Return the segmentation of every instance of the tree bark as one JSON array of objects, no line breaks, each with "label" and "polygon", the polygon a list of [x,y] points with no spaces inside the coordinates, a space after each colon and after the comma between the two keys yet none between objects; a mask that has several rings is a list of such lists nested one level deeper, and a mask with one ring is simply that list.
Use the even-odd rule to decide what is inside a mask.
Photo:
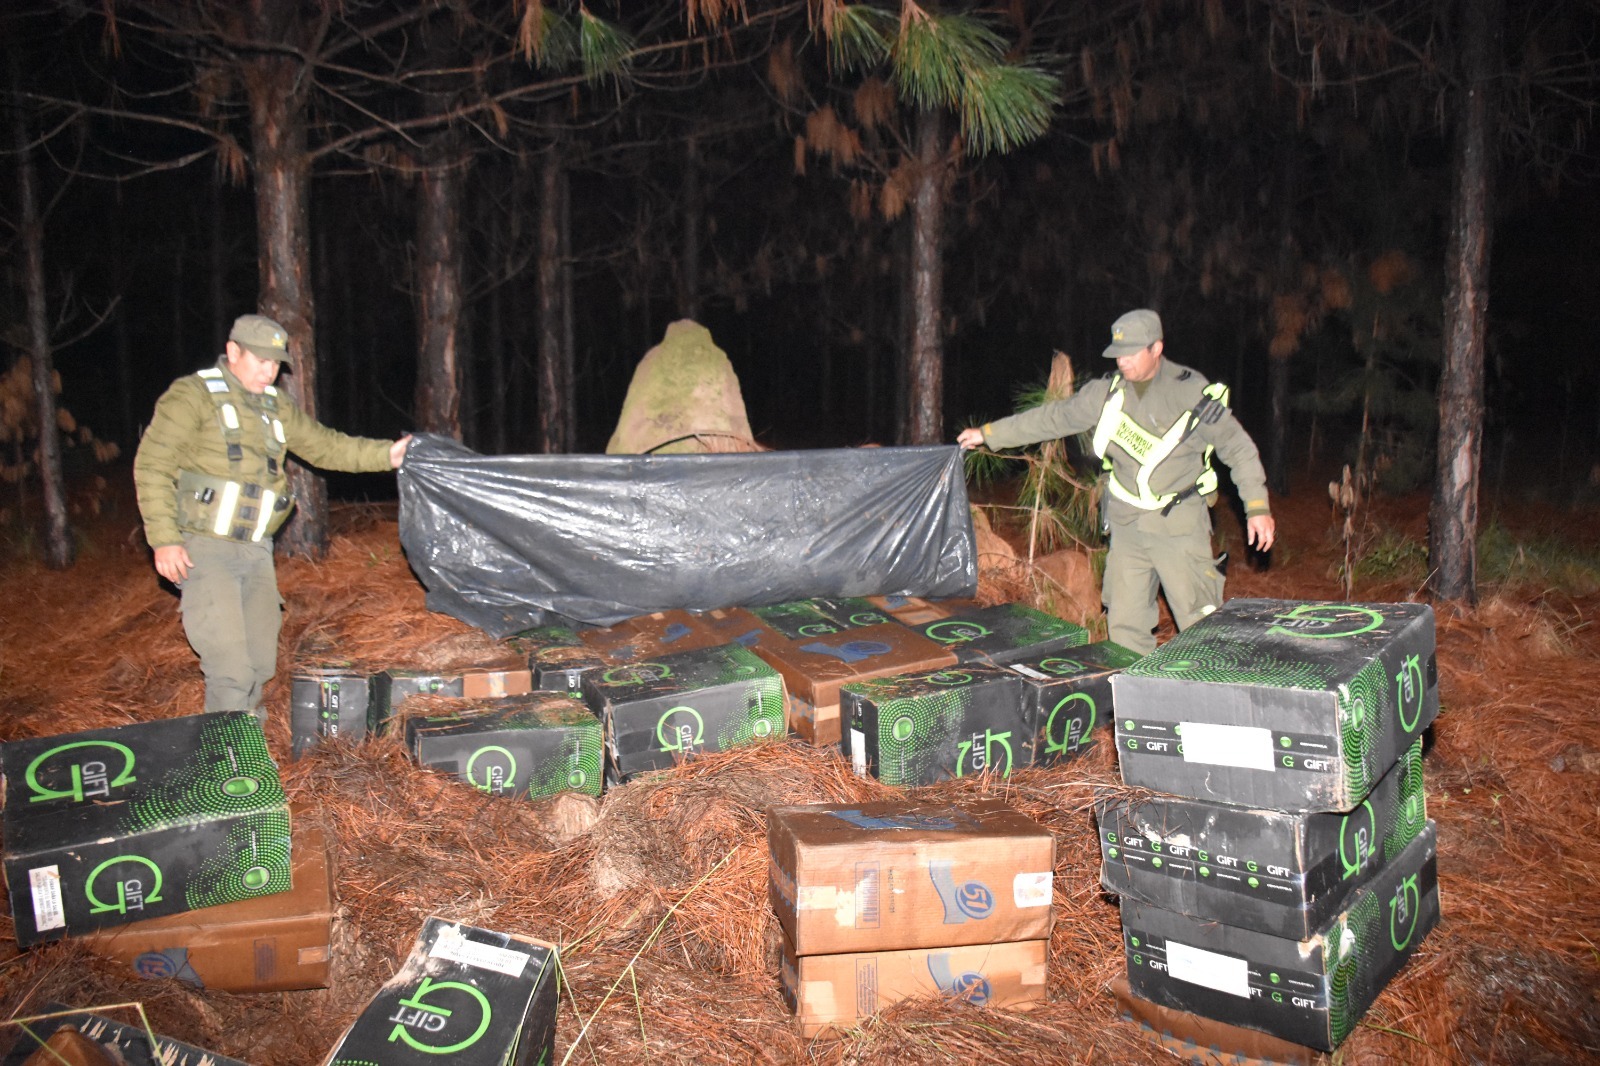
[{"label": "tree bark", "polygon": [[424,168],[419,184],[417,209],[416,290],[419,348],[414,414],[420,429],[461,439],[461,374],[458,349],[462,300],[459,236],[462,164],[456,159],[446,159]]},{"label": "tree bark", "polygon": [[[318,365],[315,341],[315,312],[308,233],[308,185],[310,162],[306,149],[304,88],[310,83],[300,61],[292,53],[296,50],[297,10],[293,0],[250,0],[249,21],[253,39],[263,45],[278,45],[283,49],[250,55],[243,63],[250,110],[258,240],[259,311],[284,326],[289,336],[293,368],[280,384],[309,417],[316,418]],[[297,514],[277,537],[278,549],[287,555],[322,558],[328,546],[326,482],[295,461],[288,463],[290,489],[298,503]]]},{"label": "tree bark", "polygon": [[911,254],[909,266],[913,308],[908,374],[908,424],[905,438],[909,444],[935,444],[943,439],[942,258],[941,253],[948,170],[940,112],[929,109],[918,114],[916,133],[917,167],[912,202]]},{"label": "tree bark", "polygon": [[1461,91],[1454,148],[1455,176],[1450,235],[1446,259],[1448,286],[1444,310],[1444,350],[1439,392],[1439,429],[1436,477],[1430,512],[1429,553],[1431,591],[1440,600],[1476,603],[1476,539],[1484,409],[1483,384],[1495,158],[1495,140],[1490,96],[1497,67],[1498,41],[1503,12],[1500,0],[1464,0]]},{"label": "tree bark", "polygon": [[536,278],[539,344],[536,358],[536,377],[538,384],[538,450],[546,455],[569,451],[568,419],[565,399],[567,391],[561,282],[561,214],[562,162],[559,145],[552,145],[542,154],[540,168]]},{"label": "tree bark", "polygon": [[[14,143],[18,155],[19,229],[23,248],[28,345],[39,428],[38,435],[38,465],[45,511],[45,564],[52,570],[63,570],[73,565],[75,547],[69,522],[62,466],[62,449],[57,418],[53,363],[48,318],[43,245],[43,223],[38,200],[32,150],[23,108],[12,108]],[[11,63],[13,87],[20,85],[20,72],[14,56]]]}]

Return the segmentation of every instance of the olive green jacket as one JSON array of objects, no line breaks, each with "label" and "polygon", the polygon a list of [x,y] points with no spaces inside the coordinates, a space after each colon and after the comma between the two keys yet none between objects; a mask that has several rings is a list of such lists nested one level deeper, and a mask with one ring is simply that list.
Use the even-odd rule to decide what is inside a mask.
[{"label": "olive green jacket", "polygon": [[[176,380],[157,402],[150,423],[139,444],[134,463],[135,488],[147,540],[153,548],[181,544],[185,535],[177,523],[177,486],[179,472],[184,469],[221,478],[257,483],[279,495],[287,492],[287,476],[280,462],[277,474],[269,473],[265,440],[271,429],[262,396],[245,391],[222,358],[218,362],[243,426],[242,461],[236,466],[230,463],[216,407],[202,379],[193,373]],[[287,450],[318,468],[351,472],[379,472],[391,469],[389,441],[351,436],[332,430],[305,414],[282,389],[277,389],[275,413],[283,428]]]},{"label": "olive green jacket", "polygon": [[[1204,451],[1210,445],[1228,468],[1249,516],[1270,514],[1265,473],[1255,444],[1229,409],[1214,423],[1199,425],[1152,474],[1149,488],[1158,495],[1178,491],[1194,484],[1204,468]],[[985,442],[990,448],[1003,449],[1077,434],[1096,428],[1114,378],[1107,376],[1090,381],[1071,396],[982,426]],[[1178,419],[1200,402],[1207,380],[1198,372],[1162,357],[1154,378],[1140,391],[1133,384],[1124,382],[1124,412],[1149,433],[1161,437]],[[1107,502],[1107,517],[1113,524],[1148,523],[1160,520],[1159,512],[1146,512],[1112,496]],[[1114,473],[1124,485],[1133,485],[1140,464],[1114,442],[1107,448]],[[1174,513],[1191,510],[1204,515],[1199,497],[1191,497],[1175,506]]]}]

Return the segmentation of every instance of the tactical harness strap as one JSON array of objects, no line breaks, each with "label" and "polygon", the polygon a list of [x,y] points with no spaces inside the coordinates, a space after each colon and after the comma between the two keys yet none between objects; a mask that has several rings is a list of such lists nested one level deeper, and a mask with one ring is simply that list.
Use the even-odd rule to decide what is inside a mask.
[{"label": "tactical harness strap", "polygon": [[[180,527],[191,532],[200,532],[237,540],[258,542],[281,527],[293,507],[293,498],[256,483],[180,470],[178,487]],[[238,474],[243,461],[243,429],[237,405],[233,401],[232,391],[220,368],[212,367],[197,371],[214,405],[233,473]],[[286,438],[281,421],[277,416],[277,390],[269,384],[260,397],[268,477],[278,477],[286,450]]]},{"label": "tactical harness strap", "polygon": [[[1199,425],[1215,423],[1227,409],[1229,391],[1225,385],[1213,383],[1204,387],[1202,400],[1178,418],[1164,434],[1157,436],[1144,429],[1124,411],[1126,392],[1122,375],[1114,376],[1093,435],[1092,447],[1107,473],[1107,487],[1114,497],[1140,509],[1160,511],[1164,515],[1183,500],[1197,493],[1208,496],[1216,492],[1219,478],[1211,463],[1214,448],[1207,444],[1202,457],[1203,469],[1193,484],[1175,492],[1156,494],[1150,489],[1150,480],[1154,472]],[[1114,442],[1139,464],[1133,489],[1126,487],[1116,476],[1108,451]]]}]

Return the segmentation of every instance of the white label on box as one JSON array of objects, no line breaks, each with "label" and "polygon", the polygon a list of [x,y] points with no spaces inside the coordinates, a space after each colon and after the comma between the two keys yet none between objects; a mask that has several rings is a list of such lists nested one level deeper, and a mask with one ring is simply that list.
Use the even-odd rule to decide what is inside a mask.
[{"label": "white label on box", "polygon": [[1049,680],[1049,675],[1022,664],[1010,664],[1009,667],[1012,671],[1037,680]]},{"label": "white label on box", "polygon": [[1014,877],[1013,888],[1015,906],[1020,909],[1048,906],[1052,903],[1052,871],[1019,873]]},{"label": "white label on box", "polygon": [[1247,960],[1204,950],[1168,940],[1166,946],[1168,972],[1173,978],[1244,998],[1250,997]]},{"label": "white label on box", "polygon": [[858,776],[867,777],[867,765],[864,733],[859,730],[852,728],[850,732],[851,738],[851,758],[854,771]]},{"label": "white label on box", "polygon": [[30,869],[29,876],[33,904],[35,929],[41,932],[63,928],[65,924],[64,905],[58,865]]},{"label": "white label on box", "polygon": [[821,910],[835,910],[838,893],[837,887],[832,885],[821,885],[807,886],[803,885],[798,887],[796,895],[796,911]]},{"label": "white label on box", "polygon": [[462,934],[459,926],[448,926],[441,930],[430,952],[430,956],[504,974],[513,977],[521,976],[529,957],[525,953],[468,940]]},{"label": "white label on box", "polygon": [[1184,761],[1269,771],[1275,769],[1271,730],[1260,727],[1234,726],[1187,721],[1180,723],[1178,732]]}]

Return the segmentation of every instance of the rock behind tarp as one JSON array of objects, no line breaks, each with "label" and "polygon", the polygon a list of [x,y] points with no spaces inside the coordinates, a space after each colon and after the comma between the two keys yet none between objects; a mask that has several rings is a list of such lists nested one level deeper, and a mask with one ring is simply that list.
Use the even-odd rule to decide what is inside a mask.
[{"label": "rock behind tarp", "polygon": [[606,454],[676,454],[756,450],[739,383],[727,355],[716,346],[708,329],[687,318],[670,324],[661,343],[649,350],[635,369],[615,431],[606,448]]},{"label": "rock behind tarp", "polygon": [[400,473],[400,538],[412,567],[428,591],[427,605],[500,637],[543,623],[549,613],[601,625],[660,610],[752,606],[810,597],[898,594],[937,598],[974,595],[977,585],[976,549],[959,449],[952,446],[815,450],[712,455],[603,456],[575,455],[485,457],[446,437],[423,434],[414,439]]}]

